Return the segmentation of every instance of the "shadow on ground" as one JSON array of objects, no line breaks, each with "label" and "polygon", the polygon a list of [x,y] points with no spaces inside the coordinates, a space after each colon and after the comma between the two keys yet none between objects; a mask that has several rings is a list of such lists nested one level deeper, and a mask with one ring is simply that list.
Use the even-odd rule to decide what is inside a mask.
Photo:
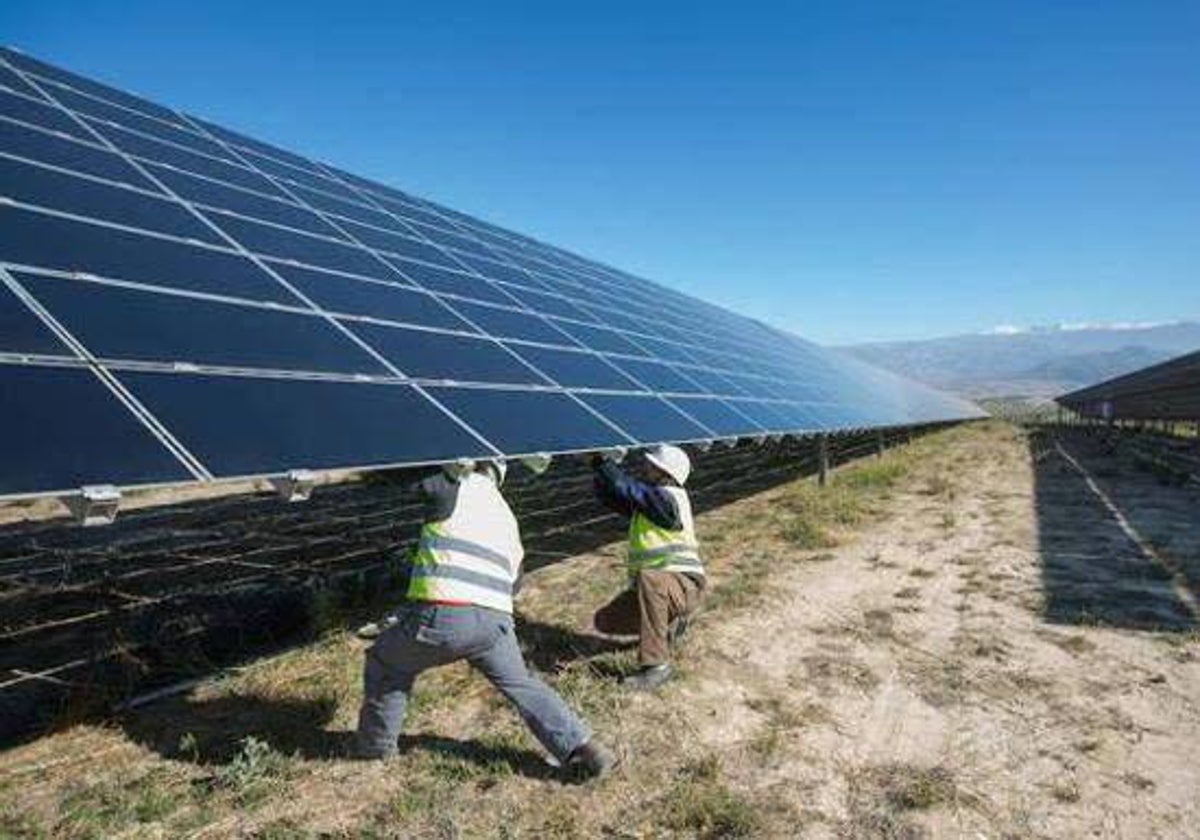
[{"label": "shadow on ground", "polygon": [[[16,743],[50,727],[103,716],[117,703],[146,690],[206,674],[374,617],[399,600],[405,588],[405,561],[420,524],[420,508],[409,489],[412,472],[358,483],[320,488],[307,503],[295,505],[264,494],[198,501],[129,512],[106,528],[84,530],[55,521],[0,527],[0,747]],[[527,572],[562,561],[622,538],[625,529],[619,518],[603,511],[592,497],[590,471],[583,460],[565,458],[542,477],[516,469],[505,490],[520,519],[528,553]],[[692,496],[699,513],[812,473],[816,463],[815,439],[787,439],[693,451]],[[607,651],[602,640],[562,637],[559,629],[527,627],[534,665],[551,671],[566,658]],[[939,427],[839,435],[831,440],[832,461],[838,463],[874,453],[880,444],[893,445]]]},{"label": "shadow on ground", "polygon": [[1080,429],[1044,429],[1033,432],[1036,513],[1046,619],[1055,623],[1100,625],[1131,629],[1190,633],[1200,627],[1195,605],[1200,597],[1200,494],[1194,489],[1168,485],[1110,447],[1099,436]]}]

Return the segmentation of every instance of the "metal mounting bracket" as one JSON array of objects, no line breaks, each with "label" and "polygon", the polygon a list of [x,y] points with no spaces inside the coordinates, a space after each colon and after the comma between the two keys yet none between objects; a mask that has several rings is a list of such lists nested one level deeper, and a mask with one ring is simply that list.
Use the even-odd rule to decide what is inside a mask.
[{"label": "metal mounting bracket", "polygon": [[553,460],[553,456],[547,453],[537,453],[520,459],[523,466],[535,475],[543,475],[549,468]]},{"label": "metal mounting bracket", "polygon": [[63,501],[77,522],[84,527],[91,527],[111,524],[117,516],[122,496],[120,491],[114,485],[91,485],[82,487],[78,493],[63,497]]},{"label": "metal mounting bracket", "polygon": [[287,502],[291,503],[307,501],[311,496],[317,477],[312,471],[305,469],[290,470],[286,475],[271,479],[271,484],[279,495]]}]

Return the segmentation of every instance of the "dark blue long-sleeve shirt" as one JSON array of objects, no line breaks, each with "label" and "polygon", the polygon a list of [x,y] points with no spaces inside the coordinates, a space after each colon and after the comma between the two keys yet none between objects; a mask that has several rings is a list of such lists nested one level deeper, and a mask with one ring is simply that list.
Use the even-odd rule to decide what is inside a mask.
[{"label": "dark blue long-sleeve shirt", "polygon": [[683,528],[679,509],[673,497],[662,487],[639,480],[627,474],[611,461],[605,460],[596,465],[594,484],[595,491],[601,502],[615,512],[630,518],[636,513],[642,513],[658,526],[675,531]]}]

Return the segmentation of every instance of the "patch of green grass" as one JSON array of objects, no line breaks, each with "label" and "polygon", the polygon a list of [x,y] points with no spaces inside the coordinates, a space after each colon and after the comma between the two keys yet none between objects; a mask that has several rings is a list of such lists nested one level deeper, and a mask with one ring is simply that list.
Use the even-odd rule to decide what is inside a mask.
[{"label": "patch of green grass", "polygon": [[[0,840],[42,840],[50,837],[49,831],[33,817],[20,811],[15,804],[10,805],[7,801],[0,809]],[[7,797],[8,793],[0,792]]]},{"label": "patch of green grass", "polygon": [[719,760],[714,754],[683,766],[667,795],[657,805],[659,826],[698,840],[722,840],[757,836],[761,826],[759,814],[751,802],[729,788],[724,781]]},{"label": "patch of green grass", "polygon": [[59,819],[54,834],[74,838],[106,838],[135,826],[160,822],[191,802],[192,796],[190,788],[176,779],[165,769],[155,769],[136,777],[110,778],[91,784],[77,785],[68,789],[59,803]]},{"label": "patch of green grass", "polygon": [[943,766],[924,767],[910,764],[891,764],[872,769],[872,782],[880,791],[889,804],[903,810],[924,810],[953,801],[957,795],[957,787],[952,773]]},{"label": "patch of green grass", "polygon": [[280,791],[296,770],[294,760],[276,751],[267,743],[253,736],[248,736],[240,742],[241,748],[228,763],[220,766],[214,771],[211,782],[214,790],[229,791],[241,806],[251,806]]},{"label": "patch of green grass", "polygon": [[930,767],[896,763],[855,770],[848,774],[848,818],[840,826],[839,835],[847,840],[917,840],[928,836],[926,830],[908,818],[911,812],[926,810],[959,800],[959,791],[950,770],[940,766]]},{"label": "patch of green grass", "polygon": [[255,840],[310,840],[322,836],[306,828],[295,819],[283,818],[266,824],[254,830],[249,836]]},{"label": "patch of green grass", "polygon": [[890,489],[909,474],[909,465],[906,458],[894,456],[872,463],[865,462],[845,471],[840,472],[834,476],[834,484],[857,490],[871,489],[875,490]]}]

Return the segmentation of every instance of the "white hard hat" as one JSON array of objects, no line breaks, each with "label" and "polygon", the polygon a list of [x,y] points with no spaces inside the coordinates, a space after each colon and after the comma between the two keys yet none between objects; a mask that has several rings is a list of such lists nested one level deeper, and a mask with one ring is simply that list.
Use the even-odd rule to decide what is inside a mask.
[{"label": "white hard hat", "polygon": [[646,460],[666,473],[681,486],[685,484],[691,472],[691,464],[688,455],[680,448],[670,445],[658,445],[646,451],[645,456]]}]

